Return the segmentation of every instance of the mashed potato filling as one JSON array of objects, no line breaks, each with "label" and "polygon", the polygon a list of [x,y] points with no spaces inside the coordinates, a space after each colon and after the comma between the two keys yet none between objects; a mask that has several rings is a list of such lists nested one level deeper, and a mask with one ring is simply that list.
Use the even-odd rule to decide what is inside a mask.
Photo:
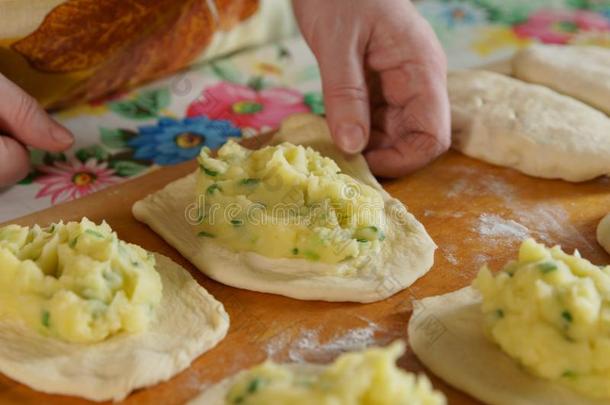
[{"label": "mashed potato filling", "polygon": [[473,284],[482,295],[486,329],[491,338],[507,353],[535,375],[560,382],[567,385],[581,394],[597,398],[610,398],[610,266],[599,267],[582,258],[576,251],[574,255],[565,254],[559,246],[550,249],[529,239],[523,242],[520,249],[518,260],[511,262],[495,277],[486,266],[479,273]]},{"label": "mashed potato filling", "polygon": [[216,158],[211,157],[208,149],[204,148],[199,158],[200,169],[197,188],[198,200],[197,221],[200,227],[198,235],[203,238],[212,238],[235,251],[249,251],[273,258],[297,258],[332,264],[355,258],[373,255],[379,252],[385,237],[384,201],[378,191],[343,173],[335,162],[312,149],[287,143],[251,151],[230,140],[219,150]]},{"label": "mashed potato filling", "polygon": [[396,361],[404,352],[404,344],[397,342],[387,348],[374,348],[362,352],[348,353],[341,356],[332,364],[326,367],[320,372],[297,372],[295,368],[275,364],[269,361],[258,366],[241,375],[230,389],[225,400],[225,404],[260,405],[266,404],[287,405],[308,405],[312,404],[327,405],[438,405],[447,403],[444,397],[440,392],[434,390],[428,379],[424,375],[418,376],[400,369],[395,365]]},{"label": "mashed potato filling", "polygon": [[95,343],[121,332],[138,332],[146,329],[155,316],[155,309],[162,297],[162,286],[160,276],[156,271],[154,256],[138,246],[121,241],[106,223],[97,225],[85,218],[81,222],[57,223],[46,228],[11,225],[0,228],[0,319],[17,319],[43,334],[73,343]]}]

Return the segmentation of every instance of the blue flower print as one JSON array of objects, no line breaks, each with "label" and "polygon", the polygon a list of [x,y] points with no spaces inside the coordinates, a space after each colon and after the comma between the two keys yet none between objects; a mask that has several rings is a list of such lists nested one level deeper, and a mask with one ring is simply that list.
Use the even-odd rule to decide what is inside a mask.
[{"label": "blue flower print", "polygon": [[207,146],[213,149],[219,147],[226,142],[228,138],[241,136],[241,131],[226,120],[211,120],[203,116],[198,116],[179,120],[168,118],[159,118],[157,125],[138,127],[138,135],[128,141],[128,145],[134,149],[134,158],[144,160],[148,159],[159,165],[172,165],[195,158],[203,146]]}]

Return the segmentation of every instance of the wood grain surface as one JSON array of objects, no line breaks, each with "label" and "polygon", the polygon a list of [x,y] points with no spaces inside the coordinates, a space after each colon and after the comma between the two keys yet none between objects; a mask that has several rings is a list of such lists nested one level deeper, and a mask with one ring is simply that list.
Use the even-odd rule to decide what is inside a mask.
[{"label": "wood grain surface", "polygon": [[[135,392],[124,401],[129,404],[180,404],[196,395],[205,386],[270,357],[279,361],[309,361],[325,363],[337,356],[340,352],[374,344],[385,345],[396,339],[405,339],[413,299],[448,292],[468,285],[482,264],[488,262],[496,269],[515,255],[518,244],[528,234],[550,245],[559,244],[569,251],[577,248],[585,257],[598,264],[610,264],[610,258],[595,242],[595,228],[599,220],[610,211],[610,178],[604,178],[581,184],[535,179],[510,170],[487,165],[451,151],[423,170],[397,181],[383,182],[388,192],[403,201],[423,224],[438,245],[433,269],[410,288],[384,301],[370,304],[334,303],[299,301],[279,296],[241,290],[221,285],[205,277],[147,227],[137,222],[131,214],[131,206],[137,200],[195,169],[194,162],[162,169],[88,197],[22,218],[14,222],[27,225],[73,220],[86,216],[95,221],[106,220],[123,239],[169,256],[189,270],[203,286],[225,305],[231,317],[231,327],[228,337],[214,349],[195,360],[191,367],[167,382]],[[82,404],[88,402],[80,399],[41,394],[0,375],[0,404]],[[434,385],[448,396],[451,405],[477,402],[431,375]],[[399,362],[407,370],[426,371],[410,351]],[[430,322],[430,338],[443,331],[442,325]]]}]

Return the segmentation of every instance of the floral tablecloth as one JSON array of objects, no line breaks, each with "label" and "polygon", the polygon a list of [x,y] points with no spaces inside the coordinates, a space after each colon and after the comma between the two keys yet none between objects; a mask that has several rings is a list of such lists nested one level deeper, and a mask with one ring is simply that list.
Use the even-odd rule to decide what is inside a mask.
[{"label": "floral tablecloth", "polygon": [[[56,154],[32,151],[32,173],[17,185],[0,192],[0,222],[84,196],[147,172],[152,167],[170,165],[194,158],[202,146],[218,147],[230,137],[249,137],[277,127],[283,118],[293,113],[309,111],[320,114],[324,111],[318,70],[313,56],[301,38],[292,38],[276,44],[242,52],[234,56],[193,67],[189,70],[115,98],[102,100],[58,113],[55,117],[78,136],[74,146],[69,152]],[[506,59],[517,49],[535,41],[558,44],[593,44],[610,47],[610,0],[424,0],[416,3],[419,10],[431,23],[444,46],[452,68],[472,67]]]}]

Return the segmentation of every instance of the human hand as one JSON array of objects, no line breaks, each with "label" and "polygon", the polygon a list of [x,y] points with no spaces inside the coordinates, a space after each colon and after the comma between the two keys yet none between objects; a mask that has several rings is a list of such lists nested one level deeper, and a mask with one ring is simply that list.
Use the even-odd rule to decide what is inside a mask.
[{"label": "human hand", "polygon": [[68,130],[49,117],[36,101],[17,86],[0,74],[0,187],[8,186],[25,177],[29,170],[29,154],[25,146],[30,146],[53,152],[63,151],[73,144],[73,136]]},{"label": "human hand", "polygon": [[335,142],[346,153],[363,152],[374,174],[385,177],[397,177],[411,172],[428,163],[446,151],[450,145],[450,128],[449,105],[446,87],[446,57],[433,31],[409,0],[293,0],[294,10],[302,33],[317,59],[320,67],[327,119]]}]

